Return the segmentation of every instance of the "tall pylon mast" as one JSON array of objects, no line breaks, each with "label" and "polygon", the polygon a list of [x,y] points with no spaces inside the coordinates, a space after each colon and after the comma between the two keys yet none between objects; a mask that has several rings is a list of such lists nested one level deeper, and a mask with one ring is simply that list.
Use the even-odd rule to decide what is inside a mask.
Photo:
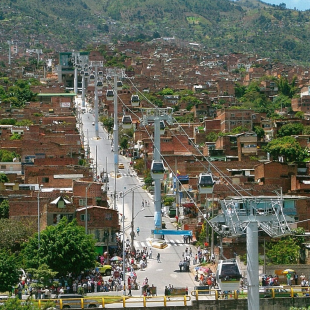
[{"label": "tall pylon mast", "polygon": [[242,235],[246,233],[247,241],[247,267],[248,289],[248,309],[259,310],[259,293],[258,238],[258,230],[266,232],[270,237],[280,237],[291,233],[290,225],[295,221],[293,217],[285,214],[283,195],[277,197],[256,196],[246,197],[230,197],[221,201],[221,207],[222,213],[209,221],[217,233],[223,236],[230,237],[234,237]]},{"label": "tall pylon mast", "polygon": [[[160,123],[163,121],[172,124],[172,115],[173,109],[169,108],[145,109],[141,109],[143,115],[142,119],[142,123],[146,125],[151,121],[154,125],[154,146],[152,168],[152,177],[154,180],[154,189],[155,193],[154,198],[154,232],[155,236],[157,231],[162,229],[161,200],[161,180],[163,176],[163,171],[161,170],[163,167],[163,162],[161,161],[160,144]],[[158,165],[157,171],[153,171],[154,164]],[[159,166],[162,165],[162,168]]]}]

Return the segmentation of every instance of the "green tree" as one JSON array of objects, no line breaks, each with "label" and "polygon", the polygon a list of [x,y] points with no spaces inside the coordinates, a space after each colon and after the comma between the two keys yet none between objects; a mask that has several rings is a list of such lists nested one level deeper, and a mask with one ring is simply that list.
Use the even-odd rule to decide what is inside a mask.
[{"label": "green tree", "polygon": [[0,183],[3,183],[8,182],[9,179],[8,178],[6,174],[2,173],[0,173]]},{"label": "green tree", "polygon": [[246,86],[239,84],[241,83],[236,83],[235,88],[235,94],[236,98],[240,98],[244,96],[242,95],[244,95],[246,90]]},{"label": "green tree", "polygon": [[54,279],[57,274],[57,272],[52,271],[46,264],[42,264],[37,268],[31,268],[27,269],[27,272],[31,273],[33,278],[34,279],[39,281],[39,286],[49,286],[50,284],[50,279]]},{"label": "green tree", "polygon": [[64,276],[71,272],[77,274],[87,269],[93,268],[94,266],[96,254],[95,249],[95,241],[92,235],[86,235],[84,227],[78,226],[76,220],[69,223],[65,217],[55,226],[48,226],[40,235],[40,247],[38,250],[38,236],[32,237],[27,243],[23,251],[23,256],[25,260],[26,268],[39,268],[40,265],[45,264],[51,269],[59,274],[59,276]]},{"label": "green tree", "polygon": [[173,95],[174,93],[174,91],[170,88],[164,88],[163,90],[159,92],[159,94],[164,96],[165,95]]},{"label": "green tree", "polygon": [[13,162],[13,159],[17,157],[18,157],[15,152],[13,152],[6,150],[2,149],[1,151],[0,149],[0,162]]},{"label": "green tree", "polygon": [[265,135],[265,133],[264,129],[259,126],[254,126],[254,129],[253,130],[256,134],[258,138],[258,139],[262,139]]},{"label": "green tree", "polygon": [[23,243],[29,239],[33,235],[36,230],[35,226],[36,222],[32,219],[26,220],[28,219],[23,219],[22,221],[13,219],[3,218],[0,221],[0,236],[1,234],[0,243],[0,250],[3,250],[12,252],[20,251]]},{"label": "green tree", "polygon": [[0,275],[1,279],[0,284],[0,292],[4,292],[11,291],[13,286],[15,286],[18,282],[19,278],[18,265],[19,267],[18,261],[15,255],[11,254],[10,253],[9,251],[1,250],[0,255]]},{"label": "green tree", "polygon": [[20,121],[17,121],[15,125],[16,126],[28,126],[33,125],[33,121],[32,120],[24,119]]},{"label": "green tree", "polygon": [[15,120],[17,119],[11,119],[3,118],[5,119],[1,119],[0,122],[1,125],[15,125],[17,121]]},{"label": "green tree", "polygon": [[298,262],[299,256],[299,252],[300,248],[296,243],[292,237],[285,237],[275,242],[269,243],[266,246],[268,250],[266,252],[267,257],[269,258],[272,264],[295,264]]},{"label": "green tree", "polygon": [[218,133],[214,132],[209,132],[206,136],[206,141],[209,142],[214,142],[216,141],[218,137]]},{"label": "green tree", "polygon": [[278,137],[281,137],[294,135],[298,135],[302,134],[304,126],[300,123],[290,123],[283,125],[278,132]]},{"label": "green tree", "polygon": [[106,128],[109,133],[111,133],[114,125],[114,119],[110,117],[103,117],[100,119],[103,124]]},{"label": "green tree", "polygon": [[280,93],[291,98],[292,98],[295,93],[296,93],[297,89],[295,85],[297,80],[297,78],[295,75],[293,78],[290,84],[288,80],[286,77],[282,77],[282,76],[278,79],[277,84],[278,88]]},{"label": "green tree", "polygon": [[305,135],[310,135],[310,126],[304,126],[302,134]]},{"label": "green tree", "polygon": [[9,203],[7,199],[6,199],[2,201],[0,205],[0,219],[5,219],[9,218]]},{"label": "green tree", "polygon": [[136,159],[134,162],[133,167],[137,172],[140,176],[143,173],[145,165],[144,159]]},{"label": "green tree", "polygon": [[300,146],[300,145],[295,139],[295,138],[288,136],[286,136],[281,138],[275,139],[269,142],[265,148],[265,151],[269,152],[274,158],[278,158],[280,156],[284,156],[285,160],[290,162],[297,161],[303,161],[308,155],[306,150]]},{"label": "green tree", "polygon": [[[39,310],[39,309],[35,302],[30,299],[26,301],[25,300],[23,301],[17,298],[9,298],[5,303],[3,306],[0,306],[0,310]],[[39,308],[42,310],[53,309],[55,305],[56,304],[52,301],[47,301],[49,302],[43,303],[45,304]]]},{"label": "green tree", "polygon": [[22,134],[14,133],[10,138],[10,140],[20,140],[22,136],[20,135]]},{"label": "green tree", "polygon": [[303,119],[304,115],[304,112],[300,111],[298,111],[297,113],[296,111],[295,118]]},{"label": "green tree", "polygon": [[127,149],[128,147],[128,137],[124,136],[121,136],[120,143],[119,143],[121,148],[123,149]]}]

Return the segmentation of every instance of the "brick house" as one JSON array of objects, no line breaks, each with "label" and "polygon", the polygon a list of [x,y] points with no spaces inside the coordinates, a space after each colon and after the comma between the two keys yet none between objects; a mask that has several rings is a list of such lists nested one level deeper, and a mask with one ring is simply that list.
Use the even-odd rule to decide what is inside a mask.
[{"label": "brick house", "polygon": [[116,247],[116,233],[120,232],[120,227],[118,217],[118,211],[104,207],[98,206],[88,206],[86,212],[86,207],[81,207],[76,210],[76,217],[79,225],[85,226],[86,213],[87,211],[87,221],[88,233],[93,235],[96,241],[96,245],[97,251],[101,255],[108,247],[109,251]]}]

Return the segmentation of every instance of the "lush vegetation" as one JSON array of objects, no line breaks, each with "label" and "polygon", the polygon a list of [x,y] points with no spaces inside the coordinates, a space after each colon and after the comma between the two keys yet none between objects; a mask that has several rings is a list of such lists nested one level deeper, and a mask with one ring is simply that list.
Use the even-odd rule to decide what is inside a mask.
[{"label": "lush vegetation", "polygon": [[9,151],[4,149],[1,149],[0,152],[0,162],[13,162],[14,159],[19,157],[19,155],[18,155],[14,152]]},{"label": "lush vegetation", "polygon": [[304,244],[305,240],[304,236],[305,232],[303,228],[298,228],[292,231],[293,233],[292,235],[283,237],[280,239],[274,240],[266,245],[266,254],[271,264],[296,264],[302,262],[304,263],[304,258],[303,252],[305,248]]},{"label": "lush vegetation", "polygon": [[76,219],[69,223],[65,217],[55,226],[48,226],[40,235],[40,246],[38,249],[38,236],[36,235],[29,239],[22,253],[25,264],[25,268],[39,268],[40,265],[45,264],[60,276],[65,276],[69,273],[79,274],[82,271],[94,267],[95,257],[96,259],[95,246],[95,241],[92,235],[86,235],[83,227],[77,225]]},{"label": "lush vegetation", "polygon": [[8,105],[12,108],[23,108],[26,102],[34,101],[37,95],[30,90],[31,83],[32,82],[25,79],[26,80],[19,80],[15,81],[14,85],[10,86],[6,89],[2,86],[0,86],[0,97],[2,104]]},{"label": "lush vegetation", "polygon": [[[274,77],[266,76],[257,81],[252,81],[247,87],[236,82],[235,89],[235,94],[238,101],[240,105],[238,108],[243,109],[250,109],[257,112],[263,112],[267,113],[267,116],[275,118],[280,118],[280,115],[278,114],[282,109],[287,108],[291,109],[291,100],[295,95],[297,90],[295,86],[296,82],[296,77],[292,78],[292,81],[288,81],[287,77],[280,77],[278,78]],[[272,83],[271,89],[276,89],[277,96],[271,101],[269,97],[265,93],[262,87],[262,83]]]},{"label": "lush vegetation", "polygon": [[278,138],[273,140],[269,142],[265,148],[266,151],[269,152],[272,157],[277,161],[279,157],[283,157],[283,160],[287,162],[302,161],[306,158],[308,157],[308,153],[307,149],[301,147],[301,146],[297,140],[293,137],[287,136],[283,136],[285,137]]},{"label": "lush vegetation", "polygon": [[[53,47],[45,44],[51,42],[57,45],[63,45],[68,50],[84,48],[89,42],[89,46],[95,41],[106,40],[107,36],[110,43],[118,40],[137,41],[148,41],[162,37],[175,37],[198,43],[208,51],[220,53],[243,52],[254,52],[262,56],[293,63],[297,61],[302,62],[309,62],[310,34],[307,27],[310,20],[310,11],[305,12],[290,10],[282,6],[268,5],[258,1],[203,0],[193,0],[189,1],[181,0],[170,2],[162,0],[135,0],[124,2],[123,0],[107,1],[90,0],[62,1],[58,0],[50,1],[34,0],[2,0],[1,5],[6,8],[1,11],[2,30],[7,38],[19,36],[20,40],[28,39],[30,35],[44,37],[46,41],[33,40],[32,47],[48,51]],[[107,53],[107,65],[124,67],[122,55]],[[31,65],[34,70],[43,63],[37,62],[37,58],[33,55]],[[13,104],[19,104],[12,99]],[[242,68],[235,70],[242,72]]]}]

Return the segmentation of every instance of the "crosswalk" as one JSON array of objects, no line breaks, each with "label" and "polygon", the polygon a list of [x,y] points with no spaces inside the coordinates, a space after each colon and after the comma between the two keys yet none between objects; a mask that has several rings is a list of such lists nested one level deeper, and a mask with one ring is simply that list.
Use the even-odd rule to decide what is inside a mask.
[{"label": "crosswalk", "polygon": [[[168,246],[189,246],[189,244],[184,244],[183,241],[179,240],[175,240],[171,239],[169,240],[165,239],[166,242]],[[150,242],[146,240],[147,241],[136,241],[135,239],[134,244],[134,245],[136,249],[138,248],[151,247],[151,243]]]}]

